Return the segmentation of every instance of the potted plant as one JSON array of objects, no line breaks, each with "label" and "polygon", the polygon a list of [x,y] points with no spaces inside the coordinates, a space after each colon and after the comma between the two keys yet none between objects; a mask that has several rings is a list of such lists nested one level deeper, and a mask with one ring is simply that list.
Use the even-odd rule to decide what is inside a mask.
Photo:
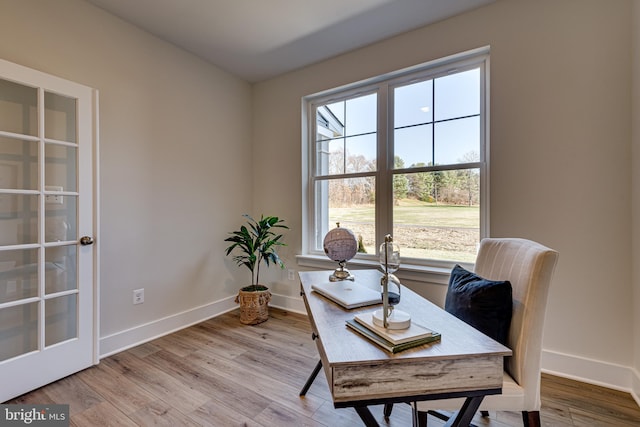
[{"label": "potted plant", "polygon": [[242,225],[240,230],[230,232],[231,236],[224,240],[232,243],[226,250],[227,256],[236,250],[233,259],[237,265],[247,267],[251,273],[251,285],[241,288],[235,302],[240,303],[240,321],[245,324],[257,324],[268,320],[268,303],[271,298],[271,294],[266,286],[259,283],[260,264],[264,262],[268,266],[275,263],[284,269],[284,264],[275,250],[280,246],[286,246],[281,240],[283,236],[273,231],[275,228],[288,229],[283,220],[274,216],[262,216],[258,221],[247,214],[243,215],[247,220],[247,225]]}]

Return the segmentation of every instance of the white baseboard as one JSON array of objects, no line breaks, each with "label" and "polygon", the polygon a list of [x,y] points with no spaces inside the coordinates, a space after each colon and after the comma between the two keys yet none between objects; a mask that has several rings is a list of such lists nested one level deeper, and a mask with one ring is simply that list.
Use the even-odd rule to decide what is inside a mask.
[{"label": "white baseboard", "polygon": [[235,296],[231,296],[224,299],[162,318],[122,331],[100,338],[100,359],[152,340],[201,322],[237,308],[237,304],[234,301]]},{"label": "white baseboard", "polygon": [[[100,338],[100,359],[163,336],[177,331],[232,310],[239,306],[234,301],[235,296],[231,296],[224,299],[217,301],[143,324]],[[302,298],[273,294],[270,306],[301,314],[307,314]]]},{"label": "white baseboard", "polygon": [[632,381],[631,394],[632,396],[638,404],[640,407],[640,372],[637,371],[639,370],[633,369],[632,372]]},{"label": "white baseboard", "polygon": [[270,306],[276,307],[285,310],[293,312],[300,314],[307,315],[303,300],[297,296],[296,297],[277,294],[273,294],[270,302]]},{"label": "white baseboard", "polygon": [[640,378],[635,371],[635,377],[634,376],[634,370],[630,367],[605,362],[547,350],[543,350],[541,362],[541,370],[546,373],[587,383],[627,392],[634,394],[634,389],[632,382],[636,382],[634,398],[638,401],[637,395],[640,390]]}]

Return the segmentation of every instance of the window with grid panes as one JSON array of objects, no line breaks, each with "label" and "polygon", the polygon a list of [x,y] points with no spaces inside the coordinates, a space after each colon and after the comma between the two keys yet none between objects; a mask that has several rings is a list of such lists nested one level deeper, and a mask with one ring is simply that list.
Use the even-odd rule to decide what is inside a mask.
[{"label": "window with grid panes", "polygon": [[474,261],[479,240],[488,234],[487,148],[488,144],[488,48],[433,62],[305,98],[307,139],[306,143],[308,182],[304,202],[306,254],[323,254],[322,244],[325,234],[338,223],[354,232],[359,241],[359,259],[374,259],[385,235],[390,233],[400,246],[403,263],[442,266]]}]

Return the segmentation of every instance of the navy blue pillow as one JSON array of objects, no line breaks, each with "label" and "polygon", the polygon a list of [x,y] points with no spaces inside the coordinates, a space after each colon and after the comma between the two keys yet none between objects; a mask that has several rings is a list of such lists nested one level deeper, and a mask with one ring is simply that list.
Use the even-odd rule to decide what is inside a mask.
[{"label": "navy blue pillow", "polygon": [[512,314],[512,289],[510,281],[493,281],[485,279],[467,270],[457,264],[453,269],[450,277],[448,290],[445,303],[445,310],[459,318],[500,343],[506,345]]}]

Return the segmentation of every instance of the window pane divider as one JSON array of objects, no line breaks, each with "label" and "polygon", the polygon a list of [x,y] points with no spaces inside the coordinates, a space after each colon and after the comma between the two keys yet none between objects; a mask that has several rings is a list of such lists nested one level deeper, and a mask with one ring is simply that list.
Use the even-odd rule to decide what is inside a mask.
[{"label": "window pane divider", "polygon": [[36,302],[40,302],[40,298],[36,296],[37,297],[32,297],[20,299],[0,304],[0,310],[16,306],[25,305]]},{"label": "window pane divider", "polygon": [[77,244],[77,241],[73,240],[68,240],[64,241],[59,241],[47,242],[43,243],[43,247],[47,248],[63,246],[67,246],[75,244]]},{"label": "window pane divider", "polygon": [[482,164],[479,162],[473,162],[471,163],[465,163],[446,165],[427,166],[410,168],[396,169],[392,170],[394,174],[414,173],[427,172],[441,171],[450,170],[458,170],[476,168],[480,168]]},{"label": "window pane divider", "polygon": [[350,138],[361,137],[359,136],[375,135],[376,133],[375,131],[371,131],[369,132],[365,132],[356,134],[352,134],[348,135],[349,134],[341,135],[336,137],[328,138],[320,140],[316,140],[316,143],[320,143],[329,141],[344,140]]},{"label": "window pane divider", "polygon": [[359,172],[343,174],[323,175],[315,176],[313,181],[321,181],[335,179],[346,179],[353,178],[368,177],[372,177],[376,176],[377,172],[375,171],[369,171],[367,172]]},{"label": "window pane divider", "polygon": [[395,127],[394,130],[399,130],[428,125],[438,124],[453,121],[460,120],[477,117],[481,117],[480,113],[473,114],[462,116],[458,116],[450,118],[430,121]]},{"label": "window pane divider", "polygon": [[36,249],[40,247],[40,244],[36,243],[32,243],[28,244],[20,244],[12,245],[0,246],[0,252],[5,251],[17,250],[30,249]]},{"label": "window pane divider", "polygon": [[79,291],[76,289],[71,289],[69,290],[61,291],[48,294],[47,294],[42,298],[45,300],[50,300],[55,298],[62,297],[70,295],[79,294]]},{"label": "window pane divider", "polygon": [[37,190],[16,189],[0,189],[0,194],[7,194],[28,195],[38,195],[41,193]]},{"label": "window pane divider", "polygon": [[24,140],[27,141],[39,141],[40,139],[39,137],[30,135],[14,133],[5,131],[0,131],[0,137],[5,137]]},{"label": "window pane divider", "polygon": [[43,138],[44,142],[49,144],[60,145],[77,148],[78,147],[78,143],[71,142],[53,139],[47,138]]},{"label": "window pane divider", "polygon": [[[38,344],[37,348],[42,351],[46,347],[45,342],[45,305],[42,299],[46,293],[45,288],[45,269],[44,265],[45,259],[45,252],[42,245],[45,239],[45,226],[44,221],[40,219],[45,211],[45,203],[44,196],[40,195],[38,201],[38,213],[37,230],[38,242],[40,245],[38,252],[38,296],[40,299],[38,306],[37,340]],[[44,190],[45,186],[45,157],[46,153],[45,146],[45,91],[41,86],[38,90],[38,104],[37,108],[39,141],[38,148],[38,177],[39,181],[38,188],[41,194]]]}]

